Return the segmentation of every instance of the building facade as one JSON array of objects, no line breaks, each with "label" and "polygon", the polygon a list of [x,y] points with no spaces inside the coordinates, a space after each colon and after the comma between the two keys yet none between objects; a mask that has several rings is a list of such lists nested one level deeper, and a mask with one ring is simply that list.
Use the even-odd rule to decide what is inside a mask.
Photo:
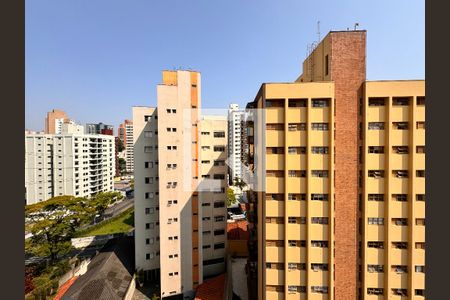
[{"label": "building facade", "polygon": [[[147,277],[160,281],[162,298],[178,295],[192,297],[197,286],[203,282],[203,278],[207,274],[213,275],[224,271],[226,210],[225,206],[226,166],[226,119],[200,119],[201,93],[201,84],[200,73],[191,71],[163,71],[163,83],[157,86],[157,108],[145,107],[133,107],[135,175],[135,224],[136,268],[145,271]],[[218,124],[222,126],[217,138],[219,147],[215,148],[208,144],[211,148],[202,150],[202,124],[214,138],[211,125]],[[202,182],[207,179],[208,175],[217,189],[205,191]],[[202,164],[203,150],[206,158]]]},{"label": "building facade", "polygon": [[100,122],[101,123],[94,124],[90,123],[85,125],[86,134],[96,134],[113,135],[114,133],[114,128],[112,125],[108,125]]},{"label": "building facade", "polygon": [[243,118],[243,110],[240,110],[238,104],[230,104],[228,111],[228,149],[229,157],[230,179],[230,183],[232,184],[235,178],[242,179],[242,152],[243,142],[242,144],[243,128],[242,124]]},{"label": "building facade", "polygon": [[114,138],[110,136],[81,134],[64,132],[60,134],[30,134],[25,136],[25,172],[26,204],[31,204],[47,200],[55,196],[70,195],[78,197],[90,197],[100,192],[113,191],[113,179],[115,167],[114,152]]},{"label": "building facade", "polygon": [[425,143],[424,138],[425,118],[424,109],[425,81],[365,81],[366,31],[361,31],[329,32],[303,63],[303,74],[293,83],[266,83],[262,85],[254,101],[246,106],[253,116],[249,133],[250,150],[249,165],[254,174],[253,190],[257,191],[252,196],[255,204],[258,272],[258,299],[399,299],[406,296],[412,299],[422,299],[424,294],[425,197],[424,170]]},{"label": "building facade", "polygon": [[47,116],[45,120],[45,127],[44,132],[47,134],[60,134],[61,132],[61,126],[64,121],[68,121],[69,119],[68,115],[63,111],[61,110],[53,109],[53,110],[47,113]]}]

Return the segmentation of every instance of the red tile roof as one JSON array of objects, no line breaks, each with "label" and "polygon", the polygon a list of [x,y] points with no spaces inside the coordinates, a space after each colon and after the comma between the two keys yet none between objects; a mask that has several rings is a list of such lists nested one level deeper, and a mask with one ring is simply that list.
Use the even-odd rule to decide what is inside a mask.
[{"label": "red tile roof", "polygon": [[239,220],[241,221],[236,221],[232,223],[227,223],[227,230],[228,240],[248,240],[249,236],[249,234],[247,230],[248,224],[249,223],[245,220]]},{"label": "red tile roof", "polygon": [[222,274],[218,276],[210,279],[205,280],[202,284],[198,286],[195,298],[195,300],[224,300],[225,288],[226,274]]},{"label": "red tile roof", "polygon": [[66,292],[75,281],[77,280],[78,276],[75,276],[71,278],[60,287],[56,295],[53,300],[59,300],[63,297]]}]

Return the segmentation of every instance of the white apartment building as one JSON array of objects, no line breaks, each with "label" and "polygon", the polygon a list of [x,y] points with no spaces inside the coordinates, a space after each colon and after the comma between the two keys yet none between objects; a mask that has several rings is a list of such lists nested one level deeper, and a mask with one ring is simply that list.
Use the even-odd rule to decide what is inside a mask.
[{"label": "white apartment building", "polygon": [[134,155],[133,151],[134,141],[133,135],[134,129],[133,131],[134,124],[132,123],[127,123],[126,122],[125,127],[126,132],[125,139],[126,165],[126,171],[129,172],[133,172],[134,168]]},{"label": "white apartment building", "polygon": [[[55,196],[70,195],[78,197],[90,197],[100,192],[113,191],[113,178],[115,170],[115,145],[113,136],[97,135],[86,135],[82,133],[70,133],[63,130],[63,134],[25,134],[25,174],[26,204],[31,204],[47,200]],[[75,132],[84,131],[80,127],[74,127]]]},{"label": "white apartment building", "polygon": [[235,178],[242,178],[242,131],[243,111],[239,109],[239,104],[230,104],[228,111],[228,148],[229,158],[230,178],[230,182],[233,183]]},{"label": "white apartment building", "polygon": [[[205,122],[199,117],[201,84],[199,72],[190,71],[163,71],[163,84],[158,85],[157,90],[158,99],[157,108],[147,107],[133,107],[134,141],[135,215],[135,247],[136,269],[145,271],[147,278],[160,281],[161,293],[162,298],[178,295],[182,295],[188,299],[192,298],[198,285],[202,283],[205,276],[220,274],[225,271],[226,235],[226,165],[227,131],[226,118]],[[201,191],[200,187],[203,181],[208,180],[208,174],[211,179],[218,178],[215,182],[216,189],[208,192]],[[220,123],[222,127],[217,134],[211,127],[204,130],[210,132],[210,139],[203,138],[203,126],[216,126]],[[208,151],[202,149],[208,145]]]}]

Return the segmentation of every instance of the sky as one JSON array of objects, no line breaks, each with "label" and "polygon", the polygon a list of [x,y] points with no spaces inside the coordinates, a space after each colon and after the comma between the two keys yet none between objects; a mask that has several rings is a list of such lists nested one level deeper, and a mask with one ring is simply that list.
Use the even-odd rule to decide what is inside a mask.
[{"label": "sky", "polygon": [[136,105],[156,106],[156,85],[162,81],[161,70],[187,67],[202,73],[202,107],[207,108],[225,108],[231,103],[245,104],[253,99],[263,82],[292,82],[301,74],[301,64],[306,57],[308,44],[318,40],[318,20],[322,39],[330,30],[345,30],[359,23],[358,29],[367,29],[367,80],[412,79],[425,79],[425,5],[423,0],[374,0],[370,1],[352,0],[281,0],[232,0],[222,1],[200,0],[76,0],[26,0],[25,17],[25,116],[27,129],[42,130],[47,112],[53,109],[62,109],[73,119],[82,124],[103,122],[115,126],[132,117],[131,108]]}]

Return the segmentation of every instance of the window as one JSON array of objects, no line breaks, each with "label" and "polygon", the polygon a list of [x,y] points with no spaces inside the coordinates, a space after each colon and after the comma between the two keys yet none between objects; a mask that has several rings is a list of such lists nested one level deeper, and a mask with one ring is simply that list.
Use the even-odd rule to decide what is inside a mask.
[{"label": "window", "polygon": [[306,293],[306,286],[300,286],[288,285],[288,292],[291,293]]},{"label": "window", "polygon": [[425,219],[423,218],[416,218],[415,223],[416,225],[421,226],[425,226]]},{"label": "window", "polygon": [[368,224],[371,225],[383,225],[384,223],[384,218],[368,218]]},{"label": "window", "polygon": [[275,130],[280,131],[284,130],[284,124],[276,123],[270,123],[266,124],[266,130]]},{"label": "window", "polygon": [[150,223],[146,223],[145,225],[145,229],[150,229]]},{"label": "window", "polygon": [[326,55],[325,58],[325,75],[326,77],[329,73],[329,55]]},{"label": "window", "polygon": [[288,125],[288,130],[291,131],[305,131],[306,129],[306,123],[291,123],[289,124]]},{"label": "window", "polygon": [[145,184],[148,184],[153,183],[153,178],[151,177],[145,177]]},{"label": "window", "polygon": [[408,225],[407,218],[392,218],[392,223],[398,226],[406,226]]},{"label": "window", "polygon": [[151,146],[144,146],[144,153],[151,153],[153,151],[153,147]]},{"label": "window", "polygon": [[422,106],[425,105],[425,97],[421,96],[419,96],[416,98],[416,102],[418,106]]},{"label": "window", "polygon": [[394,194],[392,195],[395,200],[398,201],[403,202],[407,202],[408,198],[408,195],[406,194]]},{"label": "window", "polygon": [[416,146],[416,153],[420,154],[424,154],[425,152],[425,146]]},{"label": "window", "polygon": [[367,294],[370,295],[383,295],[384,293],[384,289],[382,288],[367,288]]},{"label": "window", "polygon": [[[284,177],[284,171],[278,170],[267,170],[266,172],[266,176],[269,177]],[[287,171],[289,172],[291,171]],[[287,173],[289,174],[291,173]]]},{"label": "window", "polygon": [[418,296],[425,296],[425,290],[423,289],[415,289],[415,295]]},{"label": "window", "polygon": [[313,170],[311,171],[312,177],[316,177],[327,178],[328,176],[328,170]]},{"label": "window", "polygon": [[266,240],[266,246],[269,247],[284,247],[284,241],[282,240]]},{"label": "window", "polygon": [[218,230],[214,230],[214,236],[220,235],[224,235],[225,234],[225,230],[223,229],[216,229]]},{"label": "window", "polygon": [[425,201],[425,194],[417,194],[416,197],[416,201]]},{"label": "window", "polygon": [[326,147],[321,147],[313,146],[311,149],[312,153],[315,154],[328,154],[328,149],[330,148]]},{"label": "window", "polygon": [[152,192],[146,192],[145,195],[145,199],[153,198],[154,197],[154,193]]},{"label": "window", "polygon": [[151,116],[147,115],[144,116],[144,121],[147,122],[151,120]]},{"label": "window", "polygon": [[307,99],[289,99],[288,102],[288,106],[291,107],[306,107],[307,105]]},{"label": "window", "polygon": [[304,263],[288,263],[288,269],[291,270],[306,270],[306,264]]},{"label": "window", "polygon": [[284,199],[284,194],[279,194],[281,193],[275,194],[270,193],[266,194],[266,200],[271,201],[283,201]]},{"label": "window", "polygon": [[384,194],[368,194],[368,201],[384,201]]},{"label": "window", "polygon": [[302,200],[306,200],[306,194],[295,194],[289,193],[288,196],[288,200],[298,200],[298,201]]},{"label": "window", "polygon": [[220,222],[225,220],[225,217],[223,216],[215,216],[214,219],[215,222]]},{"label": "window", "polygon": [[392,242],[392,248],[399,249],[407,249],[408,247],[408,243],[406,242]]},{"label": "window", "polygon": [[301,240],[303,241],[288,240],[288,243],[289,247],[306,247],[306,241]]},{"label": "window", "polygon": [[416,170],[416,177],[425,177],[425,170]]},{"label": "window", "polygon": [[328,248],[328,241],[314,240],[312,240],[311,243],[311,247],[326,248]]},{"label": "window", "polygon": [[384,106],[385,104],[385,99],[383,98],[369,98],[369,106]]},{"label": "window", "polygon": [[266,223],[279,224],[284,224],[284,217],[266,217]]},{"label": "window", "polygon": [[213,178],[216,179],[223,179],[221,180],[225,179],[225,174],[214,174]]},{"label": "window", "polygon": [[410,99],[408,98],[400,97],[402,98],[398,97],[394,97],[393,100],[393,106],[408,106],[410,101]]},{"label": "window", "polygon": [[328,287],[324,286],[311,286],[311,292],[313,293],[328,294]]},{"label": "window", "polygon": [[225,161],[223,160],[214,160],[214,166],[223,166],[225,165]]},{"label": "window", "polygon": [[201,135],[210,135],[210,132],[207,132],[203,131],[202,130]]},{"label": "window", "polygon": [[407,296],[407,289],[393,288],[392,291],[393,295],[403,296]]},{"label": "window", "polygon": [[328,271],[328,264],[316,263],[311,263],[311,268],[314,272],[321,271]]},{"label": "window", "polygon": [[384,130],[384,122],[369,122],[368,125],[368,130]]},{"label": "window", "polygon": [[382,265],[369,265],[371,264],[367,265],[367,271],[370,273],[383,273],[384,271],[384,266]]},{"label": "window", "polygon": [[266,154],[284,154],[284,147],[267,147],[266,150]]},{"label": "window", "polygon": [[393,122],[393,129],[400,130],[408,130],[409,126],[408,127],[408,122]]},{"label": "window", "polygon": [[384,249],[384,242],[380,241],[368,241],[367,246],[369,248]]},{"label": "window", "polygon": [[385,153],[384,152],[384,146],[369,146],[368,149],[368,153],[379,154]]},{"label": "window", "polygon": [[154,208],[145,208],[145,214],[153,214],[154,212]]},{"label": "window", "polygon": [[329,99],[312,99],[312,107],[329,107]]},{"label": "window", "polygon": [[409,149],[408,146],[393,146],[392,148],[394,153],[401,154],[407,154],[409,153]]},{"label": "window", "polygon": [[167,150],[177,150],[177,146],[167,146]]},{"label": "window", "polygon": [[393,170],[392,173],[394,177],[401,178],[408,178],[408,170]]},{"label": "window", "polygon": [[324,201],[328,201],[328,194],[311,194],[311,200]]},{"label": "window", "polygon": [[328,224],[328,217],[311,217],[311,223],[314,224],[321,224],[325,225]]},{"label": "window", "polygon": [[279,293],[284,292],[284,286],[274,285],[267,285],[266,287],[266,291],[279,292]]},{"label": "window", "polygon": [[146,260],[149,260],[150,258],[150,253],[146,253]]},{"label": "window", "polygon": [[[304,170],[288,170],[288,176],[291,177],[306,177],[306,171]],[[277,172],[279,171],[274,171]],[[280,177],[282,177],[281,175]]]},{"label": "window", "polygon": [[425,273],[425,266],[423,265],[416,265],[415,268],[415,272],[421,273]]},{"label": "window", "polygon": [[425,243],[423,242],[416,242],[415,245],[415,249],[425,249]]},{"label": "window", "polygon": [[288,153],[291,154],[305,154],[306,152],[306,147],[288,147]]},{"label": "window", "polygon": [[384,178],[384,170],[368,170],[368,176],[372,178]]},{"label": "window", "polygon": [[149,138],[153,136],[153,133],[150,131],[144,131],[144,136],[145,138]]},{"label": "window", "polygon": [[224,152],[225,150],[225,146],[214,146],[214,152]]},{"label": "window", "polygon": [[178,130],[175,128],[166,128],[167,132],[175,132]]},{"label": "window", "polygon": [[221,249],[225,248],[225,243],[217,243],[219,244],[214,244],[214,249],[216,250],[217,249]]},{"label": "window", "polygon": [[267,99],[266,98],[265,105],[267,108],[272,107],[284,107],[284,105],[285,99]]},{"label": "window", "polygon": [[214,208],[220,208],[225,206],[225,203],[222,201],[218,202],[214,202]]},{"label": "window", "polygon": [[223,131],[214,131],[213,137],[214,136],[216,138],[221,138],[225,137],[225,132]]},{"label": "window", "polygon": [[329,130],[328,123],[312,123],[311,126],[312,130],[325,131]]}]

